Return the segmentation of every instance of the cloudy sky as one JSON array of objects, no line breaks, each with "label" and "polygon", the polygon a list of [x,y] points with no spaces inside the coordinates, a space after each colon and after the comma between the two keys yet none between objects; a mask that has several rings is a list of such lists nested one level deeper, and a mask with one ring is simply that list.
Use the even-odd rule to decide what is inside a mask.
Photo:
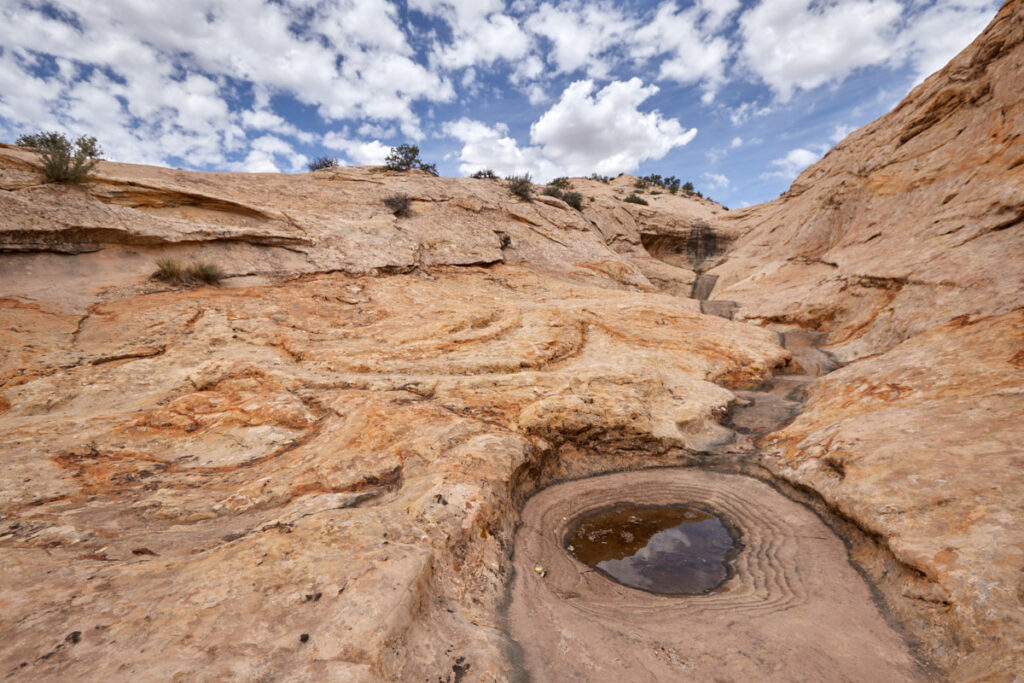
[{"label": "cloudy sky", "polygon": [[487,166],[503,175],[528,171],[539,181],[563,175],[634,173],[676,175],[731,207],[777,197],[799,172],[850,131],[886,112],[914,86],[972,41],[999,9],[999,0],[566,0],[21,0],[0,0],[0,140],[11,142],[18,134],[52,129],[97,136],[110,159],[196,169],[298,172],[315,156],[329,155],[351,164],[380,164],[390,145],[418,143],[424,160],[436,162],[442,175],[462,175]]}]

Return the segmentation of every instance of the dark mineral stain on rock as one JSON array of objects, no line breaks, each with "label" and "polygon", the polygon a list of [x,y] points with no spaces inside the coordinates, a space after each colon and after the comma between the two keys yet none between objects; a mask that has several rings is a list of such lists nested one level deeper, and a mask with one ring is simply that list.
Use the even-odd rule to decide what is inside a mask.
[{"label": "dark mineral stain on rock", "polygon": [[730,561],[738,549],[733,535],[721,519],[708,511],[688,506],[648,507],[624,504],[602,510],[582,518],[573,526],[566,541],[567,548],[582,562],[597,569],[624,585],[659,594],[690,595],[707,593],[720,586],[730,575]]}]

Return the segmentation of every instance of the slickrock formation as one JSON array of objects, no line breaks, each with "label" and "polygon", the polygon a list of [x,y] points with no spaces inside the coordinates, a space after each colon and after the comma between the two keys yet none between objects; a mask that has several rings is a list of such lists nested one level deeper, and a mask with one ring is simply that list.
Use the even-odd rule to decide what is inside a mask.
[{"label": "slickrock formation", "polygon": [[[846,139],[778,201],[738,212],[683,196],[645,194],[650,206],[622,203],[633,181],[572,181],[586,199],[582,213],[551,197],[519,201],[500,182],[346,167],[295,176],[196,173],[104,162],[84,186],[45,185],[32,151],[0,147],[0,673],[23,679],[509,680],[523,671],[504,614],[515,528],[525,498],[548,483],[604,472],[673,465],[698,465],[755,474],[812,504],[848,540],[853,561],[876,585],[881,607],[933,673],[1011,679],[1024,662],[1024,478],[1019,444],[1024,436],[1024,138],[1022,1],[1013,0],[979,40],[890,114]],[[787,364],[777,329],[819,330],[844,367],[811,383],[803,413],[752,451],[727,428],[730,405]],[[216,263],[228,276],[221,287],[174,287],[150,278],[157,258]],[[382,201],[398,191],[412,198],[413,215],[396,219]],[[736,301],[735,321],[700,313],[729,302]],[[686,298],[714,285],[711,302]]]},{"label": "slickrock formation", "polygon": [[[501,183],[351,168],[300,176],[208,175],[104,163],[93,181],[82,187],[40,185],[28,151],[2,148],[3,254],[2,537],[3,672],[34,678],[133,678],[416,679],[460,671],[491,680],[511,675],[501,614],[516,507],[550,459],[564,466],[599,450],[609,467],[625,467],[638,460],[678,462],[731,436],[719,423],[736,387],[760,382],[787,358],[768,330],[701,315],[694,300],[658,293],[636,264],[645,264],[637,235],[628,260],[610,249],[588,220],[559,201],[518,202]],[[158,256],[214,262],[227,270],[225,286],[180,290],[150,279]],[[381,200],[397,190],[413,197],[413,217],[395,219]]]},{"label": "slickrock formation", "polygon": [[947,66],[915,89],[894,111],[854,133],[798,178],[786,196],[771,203],[717,218],[743,234],[723,263],[710,271],[720,276],[712,297],[739,302],[736,319],[791,324],[828,333],[829,350],[850,364],[817,382],[802,413],[789,427],[765,440],[765,464],[778,476],[816,492],[833,508],[868,532],[927,584],[897,590],[921,607],[902,606],[912,623],[942,625],[928,636],[934,657],[957,679],[1012,678],[1024,668],[1024,234],[1024,2],[1011,0],[978,40]]}]

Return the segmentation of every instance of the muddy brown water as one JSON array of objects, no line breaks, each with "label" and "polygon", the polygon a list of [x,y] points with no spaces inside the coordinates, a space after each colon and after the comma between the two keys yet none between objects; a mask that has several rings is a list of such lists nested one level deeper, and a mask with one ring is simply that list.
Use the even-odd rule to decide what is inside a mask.
[{"label": "muddy brown water", "polygon": [[624,585],[659,594],[690,595],[706,593],[720,586],[730,574],[729,561],[736,545],[733,535],[719,516],[700,508],[685,506],[650,507],[625,504],[605,509],[576,520],[575,526],[567,541],[567,549],[584,564],[595,568]]}]

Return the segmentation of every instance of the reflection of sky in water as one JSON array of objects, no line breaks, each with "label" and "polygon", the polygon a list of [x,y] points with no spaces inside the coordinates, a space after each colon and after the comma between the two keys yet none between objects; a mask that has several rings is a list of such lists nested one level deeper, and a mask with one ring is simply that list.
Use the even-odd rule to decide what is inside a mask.
[{"label": "reflection of sky in water", "polygon": [[620,582],[635,587],[660,593],[700,593],[714,588],[726,577],[727,571],[724,559],[732,545],[732,540],[724,526],[719,520],[714,518],[703,521],[684,523],[653,535],[647,544],[630,557],[599,562],[596,566]]}]

